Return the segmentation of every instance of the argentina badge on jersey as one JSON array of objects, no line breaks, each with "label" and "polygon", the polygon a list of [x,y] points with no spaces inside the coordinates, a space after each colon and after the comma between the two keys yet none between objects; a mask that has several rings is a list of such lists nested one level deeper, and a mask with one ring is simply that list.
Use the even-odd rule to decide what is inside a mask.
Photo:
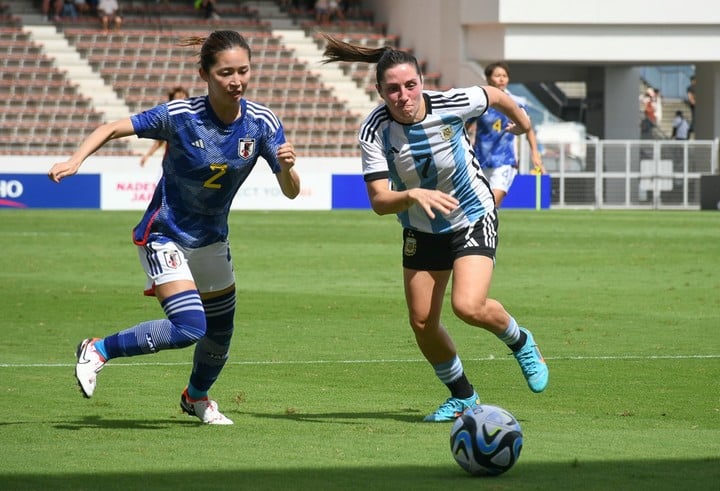
[{"label": "argentina badge on jersey", "polygon": [[452,126],[448,125],[445,125],[441,127],[439,132],[442,140],[447,141],[451,139],[453,135],[453,131]]},{"label": "argentina badge on jersey", "polygon": [[255,139],[249,138],[242,138],[244,139],[239,139],[238,144],[238,156],[244,159],[249,159],[253,155],[255,148]]}]

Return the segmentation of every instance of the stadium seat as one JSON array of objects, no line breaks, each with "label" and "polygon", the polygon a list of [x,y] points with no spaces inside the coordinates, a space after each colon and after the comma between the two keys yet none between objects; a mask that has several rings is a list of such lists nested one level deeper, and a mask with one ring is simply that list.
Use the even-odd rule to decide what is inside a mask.
[{"label": "stadium seat", "polygon": [[[188,3],[130,2],[123,6],[124,25],[118,32],[104,33],[99,29],[97,17],[89,16],[52,21],[57,28],[92,68],[135,113],[167,100],[167,89],[178,85],[187,88],[192,96],[206,93],[206,85],[197,75],[197,47],[180,46],[181,39],[190,36],[204,37],[214,29],[225,28],[241,31],[252,48],[253,77],[246,96],[271,108],[282,119],[288,138],[293,140],[300,156],[314,155],[333,156],[358,154],[357,131],[362,116],[352,114],[333,91],[273,33],[271,23],[261,18],[260,12],[250,4],[218,0],[218,9],[221,19],[207,21]],[[103,116],[54,63],[41,47],[33,44],[28,33],[23,31],[18,20],[0,8],[0,112],[0,121],[12,127],[2,132],[3,137],[17,140],[8,148],[25,151],[35,146],[38,152],[62,150],[70,151],[83,135],[103,121]],[[386,25],[373,22],[372,12],[364,10],[356,13],[356,17],[321,26],[315,24],[312,12],[285,8],[286,13],[321,47],[318,29],[330,32],[345,40],[371,47],[399,44],[399,37],[386,33]],[[361,87],[374,94],[373,67],[365,64],[340,64],[341,68]],[[108,147],[108,152],[121,153],[130,149],[123,141]],[[432,74],[426,74],[426,83],[432,87]],[[68,142],[68,148],[61,145],[61,140]]]}]

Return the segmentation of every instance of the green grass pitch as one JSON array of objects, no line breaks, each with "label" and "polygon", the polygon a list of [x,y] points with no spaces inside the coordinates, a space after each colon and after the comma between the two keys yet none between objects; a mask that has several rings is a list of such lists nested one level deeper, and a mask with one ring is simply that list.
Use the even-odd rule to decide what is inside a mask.
[{"label": "green grass pitch", "polygon": [[524,432],[524,447],[517,465],[498,478],[471,478],[454,462],[449,449],[450,424],[422,424],[421,419],[448,396],[417,349],[407,322],[401,282],[400,227],[393,217],[378,217],[369,211],[295,212],[232,212],[231,240],[238,284],[236,327],[230,361],[211,394],[235,426],[208,427],[181,413],[177,404],[189,373],[192,349],[168,351],[149,356],[112,360],[101,373],[94,398],[83,400],[73,377],[75,345],[84,337],[106,335],[144,320],[163,317],[155,300],[141,296],[145,280],[129,235],[140,212],[5,210],[0,211],[0,377],[3,397],[0,406],[0,486],[4,489],[81,489],[414,490],[718,490],[720,470],[720,212],[501,210],[500,243],[492,292],[521,323],[532,330],[550,366],[550,385],[543,394],[532,394],[508,350],[489,333],[462,324],[447,307],[444,319],[456,342],[466,370],[484,402],[505,407],[519,419]]}]

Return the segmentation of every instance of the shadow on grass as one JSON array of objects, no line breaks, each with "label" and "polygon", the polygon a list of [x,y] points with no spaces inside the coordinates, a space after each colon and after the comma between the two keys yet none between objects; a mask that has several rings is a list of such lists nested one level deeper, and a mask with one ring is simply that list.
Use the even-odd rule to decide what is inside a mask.
[{"label": "shadow on grass", "polygon": [[79,420],[53,424],[54,428],[64,430],[76,430],[92,428],[95,429],[143,429],[147,430],[156,429],[166,429],[180,425],[198,426],[202,424],[196,419],[186,419],[180,420],[176,419],[158,420],[109,419],[93,415],[95,416],[87,416]]},{"label": "shadow on grass", "polygon": [[315,413],[289,412],[281,414],[259,413],[244,413],[241,411],[230,411],[240,414],[245,414],[253,417],[269,419],[275,419],[300,422],[347,424],[364,424],[365,420],[393,420],[410,423],[422,423],[424,414],[417,410],[409,409],[398,411],[366,412],[335,412]]},{"label": "shadow on grass", "polygon": [[[155,420],[119,419],[109,419],[98,416],[88,416],[75,421],[49,422],[46,423],[54,428],[62,430],[99,429],[142,429],[146,430],[167,429],[178,425],[199,426],[203,425],[196,419],[185,419],[181,420],[177,419]],[[0,426],[38,425],[38,421],[14,421],[12,422],[0,422]]]},{"label": "shadow on grass", "polygon": [[[98,489],[111,490],[146,489],[159,490],[198,489],[223,490],[379,490],[475,490],[480,489],[503,490],[595,490],[624,489],[658,491],[691,489],[695,491],[716,490],[720,477],[720,459],[692,460],[679,460],[651,461],[579,462],[518,464],[506,474],[498,477],[471,477],[452,463],[435,466],[392,466],[354,467],[350,466],[310,469],[247,469],[208,471],[190,471],[103,473],[99,468],[85,474],[21,475],[0,474],[3,490],[83,490]],[[268,459],[281,457],[277,455]]]}]

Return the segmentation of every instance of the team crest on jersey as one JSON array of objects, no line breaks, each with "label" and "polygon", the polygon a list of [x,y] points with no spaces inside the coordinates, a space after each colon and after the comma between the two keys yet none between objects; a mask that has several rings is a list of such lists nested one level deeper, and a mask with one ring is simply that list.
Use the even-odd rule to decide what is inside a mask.
[{"label": "team crest on jersey", "polygon": [[163,251],[163,258],[166,266],[171,269],[176,269],[180,267],[181,263],[181,259],[179,253],[176,251]]},{"label": "team crest on jersey", "polygon": [[244,139],[240,139],[238,145],[238,154],[240,158],[247,159],[251,157],[254,151],[255,139],[246,138]]},{"label": "team crest on jersey", "polygon": [[451,126],[450,125],[446,125],[440,128],[440,135],[443,141],[447,141],[451,138],[453,134],[453,130]]}]

